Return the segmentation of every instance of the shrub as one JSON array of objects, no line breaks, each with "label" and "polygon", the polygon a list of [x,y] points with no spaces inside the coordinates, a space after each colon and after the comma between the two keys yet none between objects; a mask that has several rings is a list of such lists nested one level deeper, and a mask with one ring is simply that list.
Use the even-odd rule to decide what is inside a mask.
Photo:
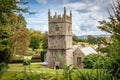
[{"label": "shrub", "polygon": [[118,79],[120,79],[120,60],[119,56],[117,57],[109,57],[109,61],[108,59],[106,63],[108,63],[106,69],[107,67],[108,72],[109,70],[112,75],[113,76]]},{"label": "shrub", "polygon": [[40,62],[41,61],[40,58],[36,59],[32,58],[31,61],[32,62]]},{"label": "shrub", "polygon": [[22,63],[24,59],[22,58],[15,58],[10,61],[8,62],[11,63]]},{"label": "shrub", "polygon": [[47,52],[47,50],[42,50],[41,53],[41,57],[40,58],[42,63],[44,60],[45,55]]},{"label": "shrub", "polygon": [[8,67],[6,63],[2,62],[1,64],[0,62],[0,79],[2,75],[5,71],[6,71]]},{"label": "shrub", "polygon": [[99,68],[97,67],[102,68],[104,64],[104,57],[102,55],[96,54],[89,54],[91,55],[87,55],[83,60],[84,68]]},{"label": "shrub", "polygon": [[30,65],[31,62],[30,59],[24,59],[23,64],[24,65]]},{"label": "shrub", "polygon": [[34,53],[34,52],[30,47],[28,51],[28,56],[32,56]]}]

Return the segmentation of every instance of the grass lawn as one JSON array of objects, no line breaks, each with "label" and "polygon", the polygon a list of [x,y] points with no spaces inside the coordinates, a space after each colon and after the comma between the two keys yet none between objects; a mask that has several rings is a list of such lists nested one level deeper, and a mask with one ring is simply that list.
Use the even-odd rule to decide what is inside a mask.
[{"label": "grass lawn", "polygon": [[[40,67],[40,66],[39,62],[38,64],[32,64],[29,66],[24,66],[21,64],[9,64],[9,68],[8,71],[24,71],[26,68],[26,71],[30,71],[31,70],[33,72],[39,72],[37,73],[42,72],[48,73],[46,72],[56,73],[56,70],[48,68],[44,68]],[[57,70],[61,73],[62,73],[63,69],[61,69]]]},{"label": "grass lawn", "polygon": [[[19,80],[25,77],[26,76],[28,76],[30,79],[31,80],[35,79],[36,80],[37,76],[41,76],[42,79],[46,80],[57,75],[58,77],[62,77],[62,75],[63,69],[56,70],[48,68],[42,68],[41,69],[40,64],[32,64],[29,66],[24,66],[21,64],[9,64],[9,67],[7,71],[3,73],[3,74],[0,79],[1,80]],[[28,78],[27,80],[29,80]]]},{"label": "grass lawn", "polygon": [[[67,79],[64,79],[63,72],[65,70],[62,69],[56,70],[48,68],[42,68],[41,69],[40,64],[32,64],[29,66],[24,66],[21,64],[9,64],[9,67],[7,71],[5,72],[4,73],[1,77],[0,80],[19,80],[23,78],[25,79],[27,76],[27,79],[25,80],[37,80],[38,77],[39,79],[39,77],[43,79],[44,80],[49,80],[51,78],[58,78],[58,80],[65,80]],[[82,72],[96,72],[96,70],[88,69],[78,69]],[[76,73],[77,71],[75,68],[74,72]],[[75,74],[72,74],[72,76],[75,76]],[[55,80],[57,79],[52,79]]]}]

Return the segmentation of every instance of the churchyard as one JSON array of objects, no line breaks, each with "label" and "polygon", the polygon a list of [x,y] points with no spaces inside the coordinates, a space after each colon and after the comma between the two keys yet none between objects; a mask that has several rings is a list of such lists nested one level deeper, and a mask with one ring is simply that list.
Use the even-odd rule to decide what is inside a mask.
[{"label": "churchyard", "polygon": [[91,74],[95,74],[96,76],[97,70],[98,69],[80,69],[76,70],[78,69],[72,69],[74,70],[69,69],[68,71],[65,69],[56,69],[58,70],[54,69],[40,67],[40,64],[38,63],[34,63],[36,64],[33,64],[25,66],[22,64],[9,64],[8,68],[6,72],[5,71],[2,77],[1,75],[1,80],[71,80],[68,78],[71,78],[73,80],[77,80],[79,76],[79,80],[84,80],[81,78],[86,76],[84,75],[87,75],[89,80],[90,78],[89,79],[90,75]]},{"label": "churchyard", "polygon": [[[58,0],[24,0],[9,0],[0,0],[0,80],[120,80],[120,0]],[[30,11],[29,6],[34,11]],[[27,15],[31,13],[33,15]],[[28,4],[30,1],[30,5]]]}]

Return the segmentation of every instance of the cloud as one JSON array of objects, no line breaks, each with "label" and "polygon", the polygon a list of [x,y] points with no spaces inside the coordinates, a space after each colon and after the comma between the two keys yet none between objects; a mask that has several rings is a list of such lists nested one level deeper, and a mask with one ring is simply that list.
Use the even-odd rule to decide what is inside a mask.
[{"label": "cloud", "polygon": [[74,10],[77,10],[84,13],[85,12],[93,12],[101,10],[100,9],[100,7],[96,5],[93,5],[80,2],[76,2],[76,3],[65,4],[64,6],[68,7]]},{"label": "cloud", "polygon": [[107,7],[109,6],[110,0],[109,1],[105,0],[83,0],[80,2],[78,2],[65,4],[63,5],[70,9],[72,9],[73,15],[73,33],[77,35],[87,35],[92,34],[90,35],[95,34],[105,34],[105,33],[99,30],[97,26],[100,24],[97,22],[105,19],[107,19],[108,16],[107,11]]},{"label": "cloud", "polygon": [[65,4],[70,2],[70,0],[62,0],[62,3]]},{"label": "cloud", "polygon": [[47,15],[46,17],[47,13],[48,12],[42,13],[37,12],[39,13],[34,15],[35,16],[28,17],[26,18],[27,24],[28,22],[27,28],[37,30],[44,32],[48,30],[48,19]]},{"label": "cloud", "polygon": [[47,4],[47,0],[35,0],[40,3]]},{"label": "cloud", "polygon": [[[51,15],[54,15],[54,11],[55,12],[62,14],[63,14],[63,6],[66,6],[67,10],[67,15],[69,12],[69,10],[72,10],[72,15],[73,13],[72,20],[72,32],[77,35],[79,36],[80,35],[88,35],[101,34],[105,34],[105,33],[101,31],[96,27],[100,24],[97,22],[108,18],[106,17],[108,16],[106,8],[109,6],[110,1],[106,0],[80,0],[76,2],[72,3],[71,4],[70,0],[59,0],[59,2],[62,1],[62,4],[55,6],[53,5],[55,4],[49,4],[49,3],[47,0],[36,0],[40,3],[46,4],[46,3],[48,4],[51,6],[45,6],[44,10],[42,6],[42,8],[40,7],[42,10],[40,13],[39,11],[37,15],[36,13],[35,15],[28,18],[28,16],[26,19],[28,23],[28,28],[32,28],[36,30],[39,30],[43,32],[48,30],[48,19],[47,14],[48,16],[47,12],[48,14],[47,10],[48,9],[50,8],[51,10]],[[52,1],[56,1],[58,0],[54,0]],[[47,8],[46,10],[45,8]]]}]

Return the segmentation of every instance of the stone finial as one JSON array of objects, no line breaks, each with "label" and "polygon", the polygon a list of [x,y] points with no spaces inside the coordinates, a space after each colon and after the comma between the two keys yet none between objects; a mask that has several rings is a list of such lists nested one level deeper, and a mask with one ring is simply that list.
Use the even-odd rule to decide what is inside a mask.
[{"label": "stone finial", "polygon": [[50,9],[48,9],[48,16],[50,16]]},{"label": "stone finial", "polygon": [[55,12],[55,17],[57,17],[57,12]]},{"label": "stone finial", "polygon": [[72,11],[70,9],[70,18],[72,15]]},{"label": "stone finial", "polygon": [[66,7],[64,7],[64,15],[66,15]]}]

